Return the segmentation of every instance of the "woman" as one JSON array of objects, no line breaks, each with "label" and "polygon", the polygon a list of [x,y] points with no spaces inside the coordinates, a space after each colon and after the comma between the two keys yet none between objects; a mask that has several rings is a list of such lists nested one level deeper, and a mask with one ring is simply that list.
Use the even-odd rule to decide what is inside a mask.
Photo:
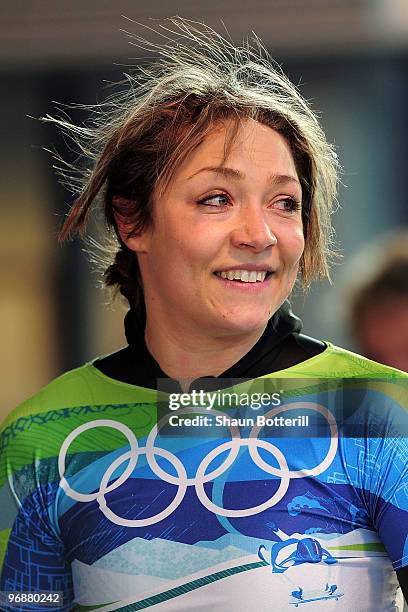
[{"label": "woman", "polygon": [[[152,607],[158,610],[286,610],[308,601],[312,609],[333,598],[337,609],[396,610],[397,579],[406,564],[406,507],[403,500],[404,440],[394,433],[395,420],[402,418],[399,383],[407,382],[403,374],[299,333],[302,326],[286,302],[299,275],[306,288],[312,279],[327,276],[330,250],[330,212],[336,189],[337,160],[310,108],[262,48],[236,48],[211,31],[176,18],[168,27],[183,37],[159,48],[160,62],[146,70],[142,81],[131,80],[128,96],[120,99],[120,112],[101,119],[93,132],[58,122],[69,133],[83,134],[82,151],[93,153],[94,166],[62,230],[62,238],[84,231],[91,205],[101,196],[110,237],[117,239],[117,249],[105,275],[107,285],[118,289],[130,301],[125,323],[128,347],[60,376],[10,415],[2,431],[3,556],[2,591],[48,592],[55,610],[135,610]],[[317,403],[298,401],[310,394],[310,378],[326,378],[327,398],[332,401],[337,378],[385,378],[392,398],[375,389],[355,391],[350,424],[363,423],[364,434],[339,437],[338,409]],[[254,418],[225,420],[231,414],[241,417],[247,406],[223,407],[233,378],[239,402],[246,391],[273,389],[261,415],[276,427],[303,424],[305,416],[320,418],[329,436],[285,432],[275,438]],[[189,404],[204,389],[218,392],[217,405]],[[3,602],[4,609],[40,610],[27,598]],[[381,398],[380,432],[375,438],[367,432]],[[170,411],[158,409],[157,388],[162,390]],[[215,435],[217,416],[222,424]]]}]

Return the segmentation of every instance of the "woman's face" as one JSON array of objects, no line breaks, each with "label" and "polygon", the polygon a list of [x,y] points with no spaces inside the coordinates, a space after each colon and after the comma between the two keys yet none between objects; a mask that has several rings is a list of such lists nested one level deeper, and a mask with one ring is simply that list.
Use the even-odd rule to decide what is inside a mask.
[{"label": "woman's face", "polygon": [[244,120],[228,158],[222,167],[226,130],[224,126],[211,133],[177,171],[163,197],[154,201],[154,226],[127,241],[128,246],[137,252],[144,286],[147,313],[151,321],[201,336],[205,334],[215,337],[259,331],[266,326],[268,320],[290,293],[296,278],[304,244],[301,211],[301,190],[292,154],[284,138],[273,129],[252,120]]}]

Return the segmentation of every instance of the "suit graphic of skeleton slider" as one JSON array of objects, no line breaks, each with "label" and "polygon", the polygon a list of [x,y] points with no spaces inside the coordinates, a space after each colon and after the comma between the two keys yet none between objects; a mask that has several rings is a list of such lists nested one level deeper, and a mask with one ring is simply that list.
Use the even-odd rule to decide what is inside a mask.
[{"label": "suit graphic of skeleton slider", "polygon": [[282,573],[288,570],[290,567],[306,563],[318,563],[322,561],[327,564],[334,564],[338,561],[325,549],[321,545],[316,539],[312,538],[296,539],[298,538],[289,538],[286,540],[273,544],[270,554],[270,562],[264,557],[267,550],[263,544],[259,546],[258,552],[258,556],[261,560],[270,564],[273,573]]}]

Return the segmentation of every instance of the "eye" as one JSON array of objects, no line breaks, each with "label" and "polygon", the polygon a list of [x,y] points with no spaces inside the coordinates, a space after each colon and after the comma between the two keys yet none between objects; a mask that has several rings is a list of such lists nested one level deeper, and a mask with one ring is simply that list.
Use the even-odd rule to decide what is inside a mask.
[{"label": "eye", "polygon": [[293,197],[287,197],[278,200],[271,206],[274,208],[286,212],[293,213],[301,209],[301,202]]},{"label": "eye", "polygon": [[217,193],[219,194],[214,194],[198,200],[198,204],[210,207],[217,208],[221,208],[225,206],[230,203],[230,199],[226,194],[222,193]]}]

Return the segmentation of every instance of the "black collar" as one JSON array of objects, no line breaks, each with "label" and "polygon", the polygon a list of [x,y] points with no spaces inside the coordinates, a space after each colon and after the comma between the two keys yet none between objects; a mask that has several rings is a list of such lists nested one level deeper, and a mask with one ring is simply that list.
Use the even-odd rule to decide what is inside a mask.
[{"label": "black collar", "polygon": [[[325,350],[325,344],[305,336],[300,333],[302,325],[300,319],[293,314],[287,300],[269,321],[263,334],[256,344],[236,363],[229,368],[218,377],[210,376],[205,376],[193,381],[190,386],[190,390],[197,388],[220,388],[218,378],[227,379],[235,379],[239,378],[250,379],[281,370],[301,362]],[[160,367],[148,350],[144,338],[146,320],[144,311],[140,313],[130,310],[125,317],[125,333],[129,346],[94,362],[94,366],[108,376],[117,380],[131,384],[148,388],[157,389],[157,379],[168,379],[166,388],[170,385],[173,391],[180,391],[179,381],[171,381],[168,376]]]}]

